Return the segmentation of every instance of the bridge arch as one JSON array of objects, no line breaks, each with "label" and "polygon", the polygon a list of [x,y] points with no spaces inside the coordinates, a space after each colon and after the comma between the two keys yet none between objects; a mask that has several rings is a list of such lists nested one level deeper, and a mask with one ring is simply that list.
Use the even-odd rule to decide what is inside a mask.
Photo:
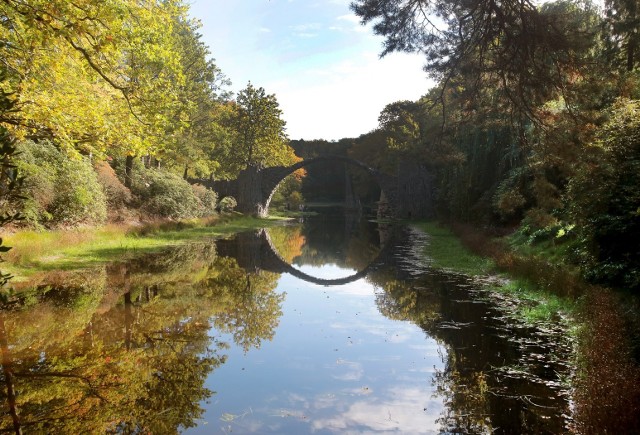
[{"label": "bridge arch", "polygon": [[271,200],[279,185],[286,177],[301,168],[322,162],[343,162],[362,169],[366,171],[378,184],[385,197],[389,202],[392,213],[398,209],[396,202],[397,194],[397,182],[395,177],[383,173],[358,160],[346,156],[334,155],[324,155],[313,158],[304,160],[287,167],[281,166],[264,168],[260,170],[260,197],[258,202],[254,201],[251,202],[251,210],[238,210],[245,212],[251,212],[261,217],[267,216]]},{"label": "bridge arch", "polygon": [[315,284],[326,286],[334,286],[347,284],[356,281],[365,277],[371,272],[378,269],[385,264],[385,261],[393,248],[393,239],[386,240],[383,246],[376,257],[363,269],[351,275],[345,277],[334,279],[328,279],[318,278],[305,273],[295,268],[280,256],[271,239],[267,229],[263,228],[256,233],[261,242],[261,257],[262,263],[261,268],[274,272],[281,273],[287,273],[301,280]]}]

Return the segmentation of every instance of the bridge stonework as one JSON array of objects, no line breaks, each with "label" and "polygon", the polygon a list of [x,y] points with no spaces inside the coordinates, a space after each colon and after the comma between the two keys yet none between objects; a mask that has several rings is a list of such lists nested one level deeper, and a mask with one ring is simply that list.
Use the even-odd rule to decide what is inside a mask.
[{"label": "bridge stonework", "polygon": [[187,179],[193,184],[201,184],[212,189],[217,192],[220,199],[226,196],[233,196],[238,201],[237,211],[263,217],[267,217],[270,202],[279,184],[284,178],[298,169],[318,162],[335,161],[341,161],[361,168],[368,172],[377,183],[387,204],[389,214],[396,218],[424,218],[433,216],[432,178],[425,167],[416,163],[408,162],[399,164],[396,176],[387,174],[374,169],[359,161],[344,156],[327,155],[301,161],[288,167],[280,166],[263,168],[255,166],[250,166],[239,173],[237,180],[222,180],[218,181],[197,179]]}]

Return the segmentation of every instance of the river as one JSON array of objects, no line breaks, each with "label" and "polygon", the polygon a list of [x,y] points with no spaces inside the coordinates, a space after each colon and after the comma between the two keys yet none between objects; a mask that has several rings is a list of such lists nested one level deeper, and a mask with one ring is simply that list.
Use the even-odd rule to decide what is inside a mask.
[{"label": "river", "polygon": [[30,285],[18,307],[0,314],[4,411],[0,430],[11,433],[176,433],[331,434],[364,433],[565,433],[571,421],[568,388],[570,345],[559,325],[529,326],[508,313],[508,304],[468,276],[432,268],[428,256],[429,236],[409,226],[381,224],[333,210],[286,225],[240,234],[224,240],[207,239],[91,269],[54,271]]}]

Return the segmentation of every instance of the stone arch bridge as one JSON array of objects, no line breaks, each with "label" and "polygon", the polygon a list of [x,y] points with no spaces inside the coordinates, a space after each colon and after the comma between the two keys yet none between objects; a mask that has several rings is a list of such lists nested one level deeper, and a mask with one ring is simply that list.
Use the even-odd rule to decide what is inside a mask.
[{"label": "stone arch bridge", "polygon": [[201,184],[212,189],[218,193],[219,199],[232,195],[238,202],[237,210],[243,213],[247,213],[262,217],[267,217],[271,200],[278,186],[283,179],[298,169],[321,162],[343,162],[365,170],[378,184],[381,190],[381,202],[387,201],[390,215],[397,218],[420,218],[431,217],[433,213],[432,196],[432,183],[430,175],[423,166],[409,162],[399,164],[395,175],[386,174],[368,166],[364,163],[346,156],[332,155],[324,155],[315,158],[303,160],[290,166],[279,166],[262,168],[255,166],[250,166],[241,172],[236,180],[219,180],[187,179],[193,184]]}]

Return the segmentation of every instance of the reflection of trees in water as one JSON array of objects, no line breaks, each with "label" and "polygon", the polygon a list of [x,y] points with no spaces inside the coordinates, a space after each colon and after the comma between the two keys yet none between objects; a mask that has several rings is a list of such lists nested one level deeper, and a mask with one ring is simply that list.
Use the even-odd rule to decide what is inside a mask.
[{"label": "reflection of trees in water", "polygon": [[286,262],[290,264],[293,263],[294,259],[302,255],[302,251],[305,244],[306,240],[302,233],[302,226],[287,226],[285,227],[273,227],[268,230],[269,236],[280,257]]},{"label": "reflection of trees in water", "polygon": [[[442,356],[446,368],[436,371],[433,381],[437,394],[444,399],[445,407],[440,419],[441,431],[448,433],[484,433],[496,431],[519,433],[560,433],[565,431],[562,413],[568,413],[568,404],[559,388],[558,373],[566,372],[566,367],[551,362],[556,347],[538,331],[508,322],[489,302],[484,301],[465,277],[436,271],[425,273],[415,270],[411,271],[398,262],[369,274],[367,280],[379,288],[376,299],[380,312],[389,318],[414,322],[447,351]],[[390,258],[405,259],[408,251],[404,249]],[[405,240],[399,244],[404,248],[412,241]],[[410,261],[403,264],[418,264]]]},{"label": "reflection of trees in water", "polygon": [[217,261],[215,270],[223,272],[208,277],[200,285],[207,289],[209,299],[215,300],[216,306],[212,314],[213,324],[218,331],[232,334],[234,341],[246,351],[253,347],[259,348],[262,340],[272,340],[282,312],[280,308],[285,296],[274,292],[279,276],[273,272],[259,271],[251,273],[240,267],[235,259],[227,257],[220,257]]},{"label": "reflection of trees in water", "polygon": [[[4,399],[15,410],[16,424],[27,432],[70,433],[114,432],[121,433],[175,433],[181,427],[192,427],[203,412],[200,403],[213,393],[203,386],[207,375],[226,360],[224,353],[229,344],[211,338],[208,332],[212,326],[231,335],[238,345],[247,350],[272,337],[280,315],[283,296],[273,292],[279,275],[267,272],[247,274],[234,259],[217,256],[213,242],[183,246],[123,263],[83,272],[57,273],[52,282],[40,283],[22,293],[28,295],[17,310],[2,312],[3,367]],[[0,419],[0,431],[11,431],[15,422],[9,412]],[[17,396],[6,391],[20,391]]]}]

